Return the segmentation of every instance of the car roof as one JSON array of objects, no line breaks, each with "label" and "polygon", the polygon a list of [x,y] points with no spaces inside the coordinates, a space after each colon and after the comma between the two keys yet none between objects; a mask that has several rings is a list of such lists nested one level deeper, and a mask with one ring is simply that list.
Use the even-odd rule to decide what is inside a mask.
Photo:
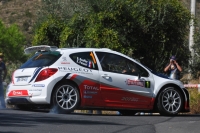
[{"label": "car roof", "polygon": [[126,55],[125,55],[122,53],[115,51],[112,50],[108,48],[60,48],[55,51],[66,52],[70,50],[70,53],[77,52],[83,52],[94,51],[98,52],[96,51],[101,52],[107,52],[120,55],[130,59],[133,60],[135,59],[129,57]]},{"label": "car roof", "polygon": [[36,53],[40,52],[49,51],[54,51],[65,52],[63,53],[70,51],[70,53],[81,52],[95,51],[102,52],[106,52],[113,53],[124,56],[129,58],[129,57],[119,52],[111,50],[112,49],[106,48],[79,48],[75,47],[65,48],[59,48],[55,46],[43,45],[37,45],[39,46],[35,46],[29,47],[24,50],[26,54],[28,54],[32,52],[36,52]]},{"label": "car roof", "polygon": [[96,52],[107,52],[120,55],[125,57],[128,58],[130,58],[122,53],[115,51],[112,50],[108,48],[60,48],[55,51],[64,52],[64,53],[70,50],[70,53],[81,52],[95,51]]}]

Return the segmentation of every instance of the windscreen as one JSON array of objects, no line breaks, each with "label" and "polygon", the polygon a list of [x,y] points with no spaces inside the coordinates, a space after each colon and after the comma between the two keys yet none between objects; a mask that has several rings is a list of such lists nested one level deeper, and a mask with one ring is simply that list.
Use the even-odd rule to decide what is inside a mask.
[{"label": "windscreen", "polygon": [[38,53],[36,54],[27,61],[20,67],[21,69],[26,68],[41,67],[45,66],[49,66],[51,65],[58,60],[61,56],[60,52],[56,51],[53,51],[49,52],[44,52]]}]

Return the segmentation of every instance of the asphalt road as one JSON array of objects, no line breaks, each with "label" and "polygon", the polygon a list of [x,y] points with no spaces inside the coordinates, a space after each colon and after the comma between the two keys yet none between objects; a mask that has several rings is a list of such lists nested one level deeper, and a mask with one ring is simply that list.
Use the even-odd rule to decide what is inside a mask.
[{"label": "asphalt road", "polygon": [[8,109],[3,109],[5,110],[0,110],[0,133],[200,133],[200,115],[181,115],[173,117],[168,117],[157,115],[130,116],[107,115],[87,114],[80,114],[76,113],[72,114],[56,114],[48,113],[48,111],[24,111]]}]

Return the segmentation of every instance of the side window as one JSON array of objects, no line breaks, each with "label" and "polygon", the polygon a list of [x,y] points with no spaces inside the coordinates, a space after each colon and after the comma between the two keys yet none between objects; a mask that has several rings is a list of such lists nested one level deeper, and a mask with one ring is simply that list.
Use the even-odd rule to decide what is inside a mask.
[{"label": "side window", "polygon": [[128,63],[127,64],[131,71],[131,75],[139,76],[137,75],[139,74],[143,77],[148,77],[149,75],[149,73],[142,67],[136,63],[132,61],[128,61]]},{"label": "side window", "polygon": [[80,53],[76,53],[70,54],[70,58],[77,64],[84,67],[92,69],[98,70],[98,68],[95,57],[94,56],[93,52],[78,52]]},{"label": "side window", "polygon": [[105,71],[117,73],[131,75],[137,76],[139,74],[144,77],[148,77],[149,74],[148,73],[146,70],[136,63],[132,61],[121,56],[109,53],[101,52],[96,52],[98,58],[102,67],[103,71]]},{"label": "side window", "polygon": [[124,71],[124,70],[128,69],[127,63],[127,59],[118,55],[113,54],[109,53],[101,52],[96,52],[98,58],[102,67],[103,71],[113,72],[118,73],[123,73]]}]

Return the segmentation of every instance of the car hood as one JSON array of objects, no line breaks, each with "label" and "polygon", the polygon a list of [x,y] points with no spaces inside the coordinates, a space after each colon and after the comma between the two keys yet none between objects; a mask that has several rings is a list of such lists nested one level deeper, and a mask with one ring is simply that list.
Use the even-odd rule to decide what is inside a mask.
[{"label": "car hood", "polygon": [[180,88],[184,88],[184,84],[179,80],[173,79],[161,73],[158,73],[154,72],[153,75],[153,77],[155,81],[155,87],[157,88],[158,87],[159,88],[164,85],[167,84],[175,84],[179,86]]}]

